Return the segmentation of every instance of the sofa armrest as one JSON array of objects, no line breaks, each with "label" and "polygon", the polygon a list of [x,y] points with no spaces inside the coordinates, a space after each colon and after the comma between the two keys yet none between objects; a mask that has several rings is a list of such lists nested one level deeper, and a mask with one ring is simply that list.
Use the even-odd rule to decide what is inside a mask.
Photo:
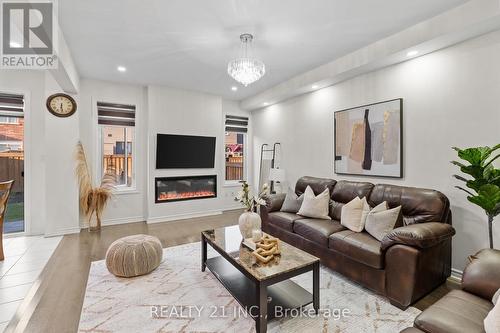
[{"label": "sofa armrest", "polygon": [[495,293],[500,287],[500,250],[490,249],[484,249],[469,257],[470,262],[464,270],[462,280],[462,289],[466,291],[491,301],[492,298]]},{"label": "sofa armrest", "polygon": [[382,250],[385,250],[394,245],[399,244],[423,249],[431,247],[448,239],[455,235],[455,229],[449,224],[438,222],[430,222],[424,223],[415,224],[394,229],[394,230],[383,238],[381,246]]},{"label": "sofa armrest", "polygon": [[262,222],[262,231],[269,232],[268,228],[268,224],[269,214],[271,212],[280,210],[282,206],[285,199],[286,194],[282,193],[277,194],[270,194],[265,197],[266,205],[259,206],[259,210]]},{"label": "sofa armrest", "polygon": [[265,197],[266,204],[265,207],[267,210],[267,212],[279,211],[281,208],[284,202],[286,194],[284,193],[279,193],[275,194],[271,194]]}]

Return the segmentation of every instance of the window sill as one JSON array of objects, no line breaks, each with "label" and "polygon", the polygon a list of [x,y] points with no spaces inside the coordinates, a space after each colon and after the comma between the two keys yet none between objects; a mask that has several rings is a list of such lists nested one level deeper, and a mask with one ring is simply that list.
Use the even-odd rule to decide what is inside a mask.
[{"label": "window sill", "polygon": [[120,188],[114,190],[116,191],[112,192],[116,195],[123,195],[134,194],[138,194],[141,192],[134,188],[128,189],[118,189]]},{"label": "window sill", "polygon": [[228,182],[224,183],[223,187],[227,188],[236,187],[240,187],[242,186],[242,182],[241,184],[238,180],[238,182]]}]

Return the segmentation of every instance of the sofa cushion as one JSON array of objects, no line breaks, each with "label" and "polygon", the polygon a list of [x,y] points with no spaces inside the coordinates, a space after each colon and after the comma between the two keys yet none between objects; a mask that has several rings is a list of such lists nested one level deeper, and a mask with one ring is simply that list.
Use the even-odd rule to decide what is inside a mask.
[{"label": "sofa cushion", "polygon": [[321,178],[305,176],[297,180],[295,188],[295,193],[299,196],[304,193],[307,187],[310,186],[316,196],[321,193],[327,188],[331,194],[332,190],[336,182],[335,180],[326,178]]},{"label": "sofa cushion", "polygon": [[331,234],[341,231],[346,229],[337,221],[328,220],[320,219],[305,219],[304,218],[295,221],[293,225],[293,231],[296,233],[309,240],[317,243],[325,247],[328,247],[328,239]]},{"label": "sofa cushion", "polygon": [[419,315],[415,320],[414,326],[426,332],[433,333],[437,332],[460,333],[466,332],[469,333],[476,333],[484,332],[484,327],[483,322],[489,312],[493,308],[493,304],[489,301],[461,290],[453,290],[446,295]]},{"label": "sofa cushion", "polygon": [[346,230],[332,234],[329,238],[329,248],[333,249],[352,259],[371,267],[378,269],[383,268],[383,256],[381,250],[381,243],[366,232],[357,233],[350,230]]},{"label": "sofa cushion", "polygon": [[362,198],[364,197],[368,197],[374,185],[370,183],[366,182],[340,181],[338,181],[333,188],[333,191],[331,191],[330,212],[330,216],[335,220],[341,220],[341,210],[344,204],[348,203],[356,197]]},{"label": "sofa cushion", "polygon": [[415,223],[432,222],[447,222],[449,217],[449,200],[440,192],[434,190],[383,184],[377,184],[372,190],[368,198],[368,203],[373,207],[378,205],[384,201],[386,201],[390,209],[401,205],[404,223],[404,225],[410,225]]},{"label": "sofa cushion", "polygon": [[293,225],[294,221],[302,218],[304,218],[300,216],[293,213],[285,212],[272,212],[270,213],[269,214],[269,223],[280,228],[290,232],[293,232]]}]

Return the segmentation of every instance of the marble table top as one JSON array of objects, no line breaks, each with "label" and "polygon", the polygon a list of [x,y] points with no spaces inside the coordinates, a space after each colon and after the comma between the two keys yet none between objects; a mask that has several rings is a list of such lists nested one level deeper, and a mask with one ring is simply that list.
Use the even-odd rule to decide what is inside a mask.
[{"label": "marble table top", "polygon": [[207,239],[211,245],[226,253],[233,259],[235,263],[241,266],[259,281],[264,280],[307,266],[319,261],[318,258],[285,242],[280,240],[280,245],[281,255],[274,256],[272,260],[265,264],[258,262],[252,254],[252,250],[242,244],[242,237],[238,226],[227,227],[203,231],[203,234]]}]

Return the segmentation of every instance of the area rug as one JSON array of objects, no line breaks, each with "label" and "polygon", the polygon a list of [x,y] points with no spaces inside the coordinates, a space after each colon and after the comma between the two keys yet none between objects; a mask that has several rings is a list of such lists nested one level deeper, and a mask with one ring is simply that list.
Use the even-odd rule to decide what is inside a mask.
[{"label": "area rug", "polygon": [[[108,272],[104,261],[92,262],[79,327],[79,332],[199,332],[250,333],[255,332],[254,321],[245,314],[234,299],[208,269],[202,273],[200,269],[200,243],[199,242],[164,249],[164,259],[160,266],[149,275],[133,278],[117,278]],[[320,276],[320,315],[307,314],[307,308],[301,313],[289,313],[289,317],[284,317],[270,321],[268,327],[268,332],[298,333],[357,332],[394,333],[412,325],[415,318],[420,312],[417,308],[410,307],[403,311],[391,305],[386,299],[367,290],[325,267],[321,267]],[[307,273],[292,280],[311,292],[312,280],[312,273]],[[217,255],[209,246],[209,257]]]}]

